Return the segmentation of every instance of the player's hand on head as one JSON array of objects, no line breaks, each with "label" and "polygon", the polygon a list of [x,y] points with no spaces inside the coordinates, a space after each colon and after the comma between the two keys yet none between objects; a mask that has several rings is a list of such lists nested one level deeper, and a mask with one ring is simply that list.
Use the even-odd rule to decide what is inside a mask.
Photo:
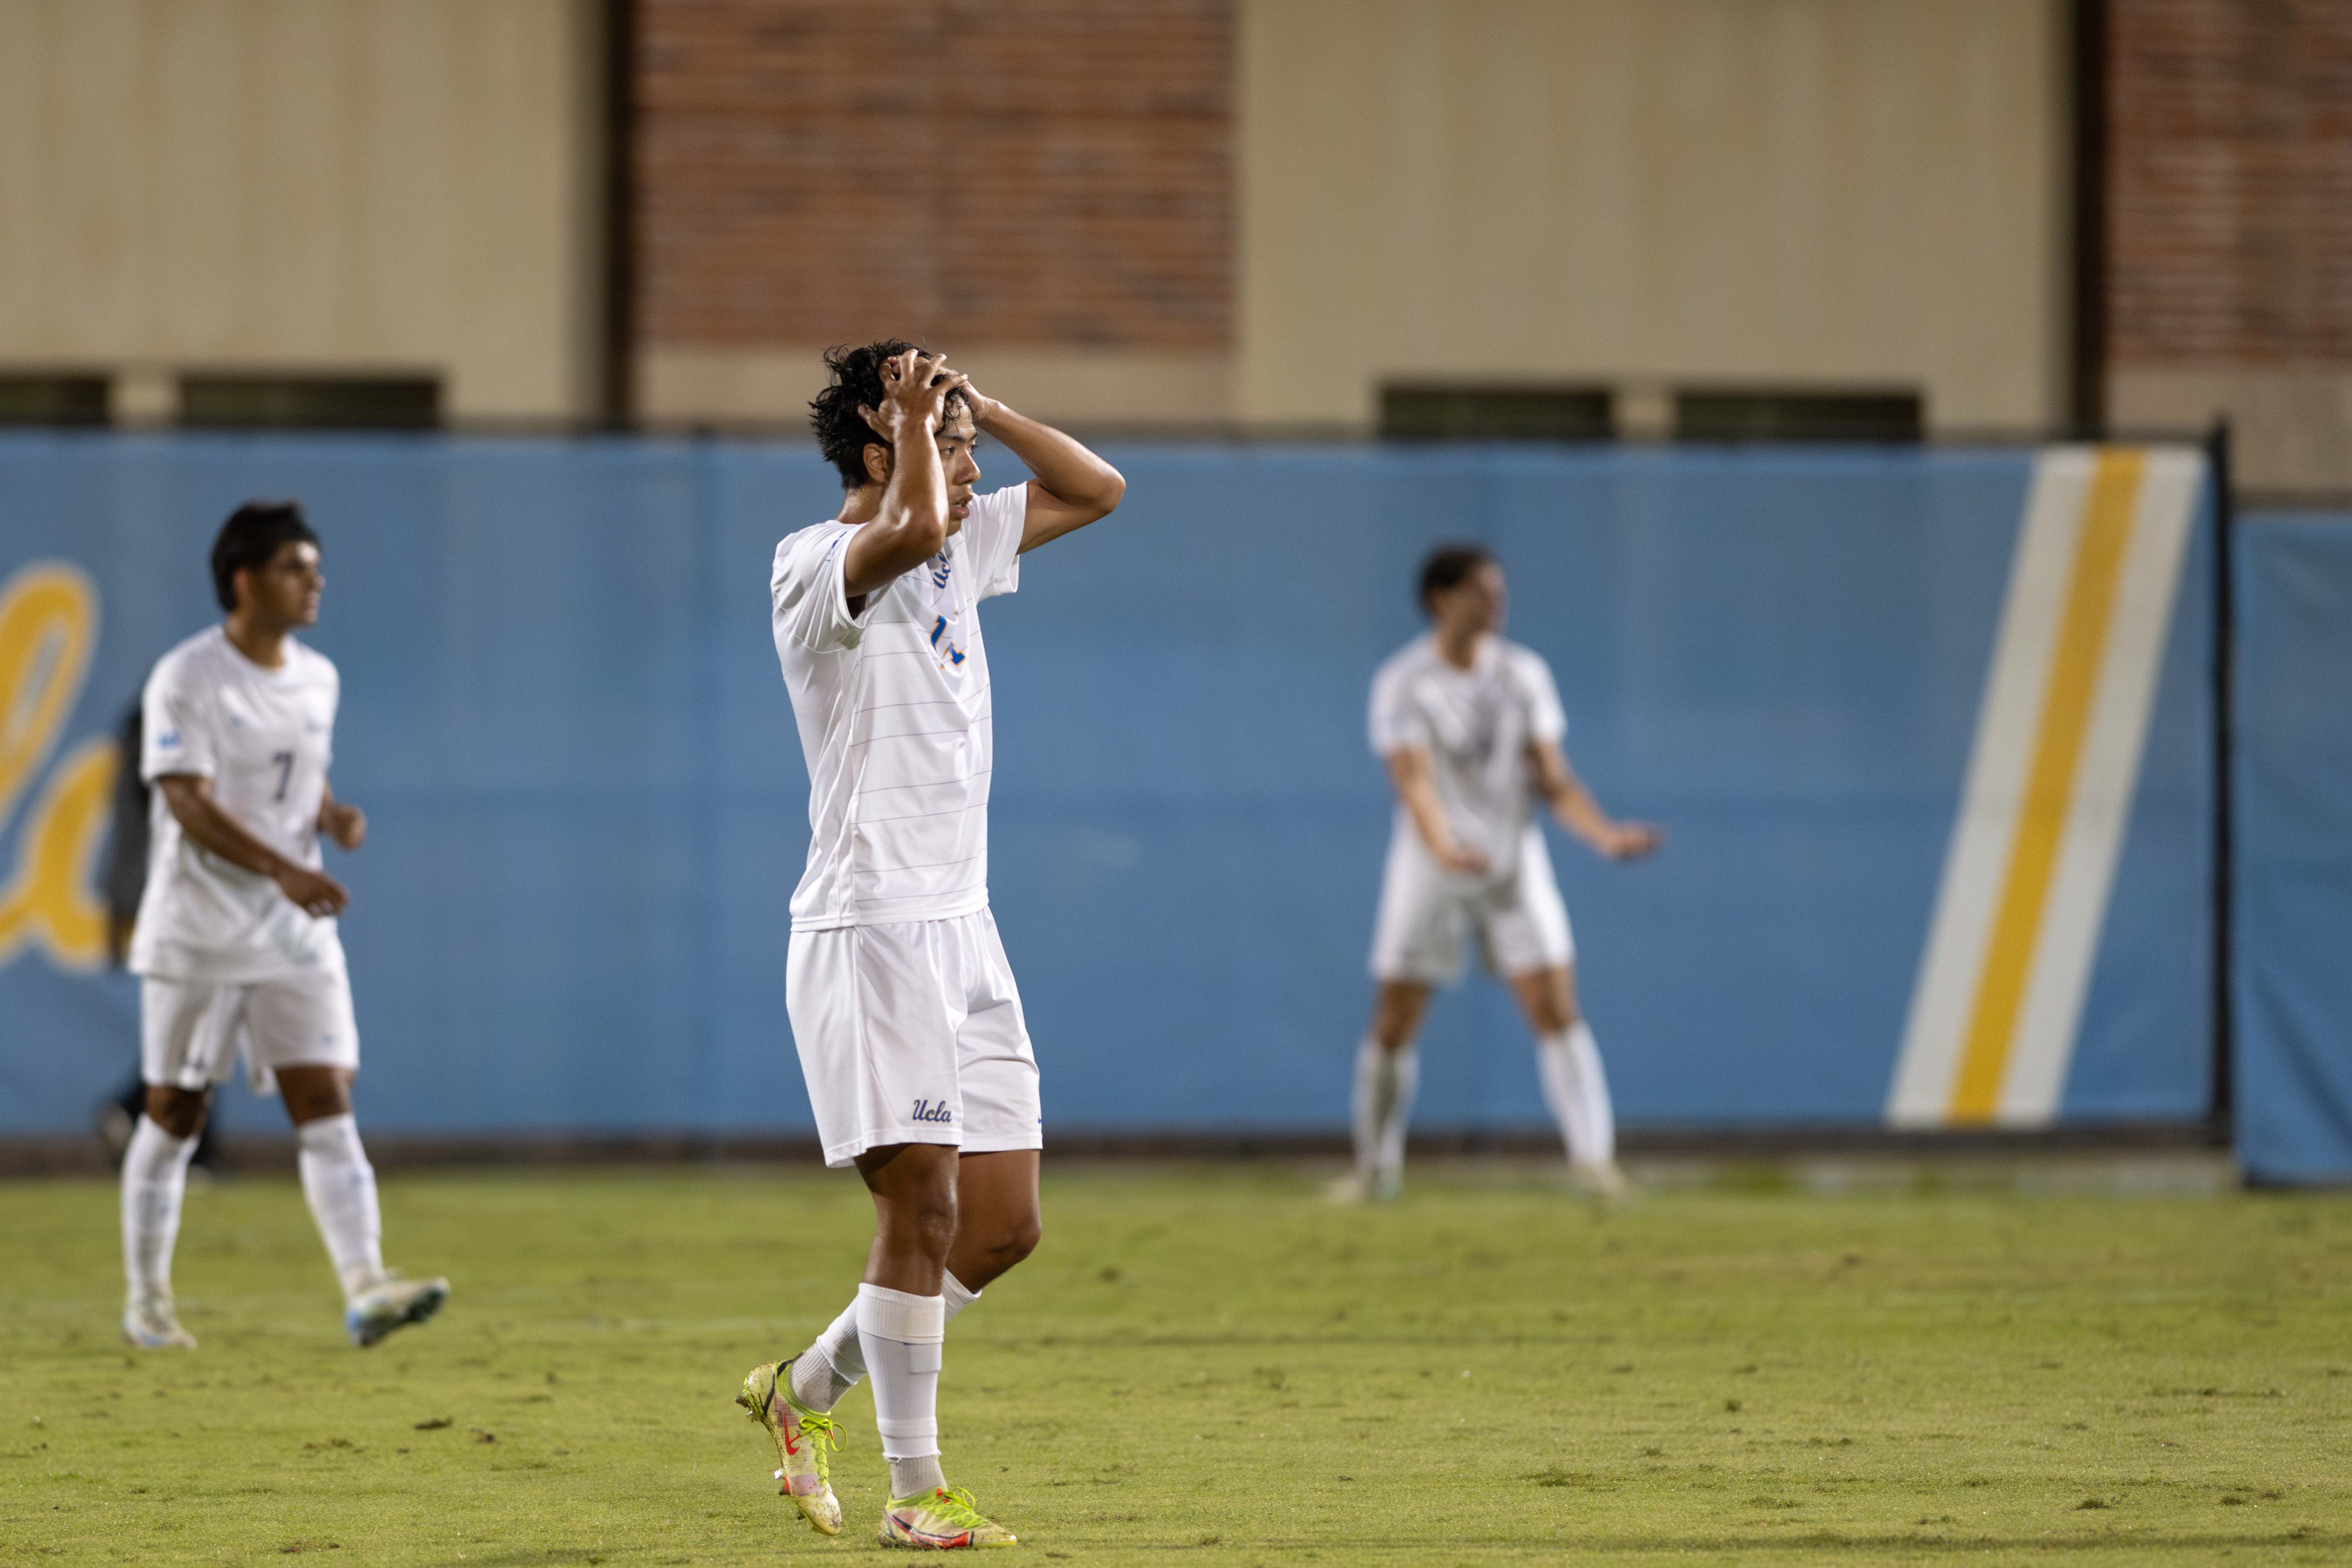
[{"label": "player's hand on head", "polygon": [[323,873],[289,864],[280,868],[274,879],[289,900],[315,917],[322,918],[339,915],[348,907],[350,893],[338,880]]},{"label": "player's hand on head", "polygon": [[979,391],[967,373],[955,372],[955,390],[960,390],[976,426],[983,426],[1000,411],[1003,405]]},{"label": "player's hand on head", "polygon": [[879,370],[885,395],[881,408],[861,406],[860,413],[878,433],[894,437],[904,428],[936,429],[943,419],[946,395],[965,383],[961,374],[948,369],[941,359],[911,349],[885,361]]}]

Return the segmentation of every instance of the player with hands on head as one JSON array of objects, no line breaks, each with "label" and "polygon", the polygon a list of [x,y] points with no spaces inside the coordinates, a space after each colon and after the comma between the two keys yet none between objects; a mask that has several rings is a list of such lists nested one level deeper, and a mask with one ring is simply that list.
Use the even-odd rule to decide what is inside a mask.
[{"label": "player with hands on head", "polygon": [[[896,340],[828,353],[833,380],[812,405],[820,447],[840,471],[846,497],[837,517],[787,536],[777,548],[772,577],[772,628],[809,774],[812,845],[793,903],[785,1000],[827,1165],[856,1168],[875,1202],[877,1231],[855,1299],[801,1355],[753,1368],[737,1399],[774,1438],[782,1490],[821,1533],[836,1534],[843,1522],[828,1469],[843,1438],[831,1412],[845,1392],[869,1374],[890,1488],[878,1534],[885,1546],[946,1549],[1013,1545],[1015,1538],[945,1482],[935,1401],[946,1324],[1036,1247],[1042,1229],[1036,1182],[1042,1137],[1037,1065],[1013,978],[988,905],[986,809],[993,764],[991,683],[979,604],[1019,588],[1022,555],[1110,513],[1125,492],[1118,472],[1071,437],[987,397],[936,354]],[[1003,443],[1035,477],[982,495],[974,444],[982,431]]]},{"label": "player with hands on head", "polygon": [[1561,826],[1607,859],[1628,860],[1653,853],[1663,840],[1657,827],[1610,818],[1572,771],[1562,750],[1566,723],[1550,671],[1539,655],[1500,636],[1508,599],[1502,568],[1483,547],[1453,543],[1432,552],[1420,574],[1420,599],[1432,628],[1390,658],[1375,675],[1370,703],[1371,746],[1386,765],[1398,800],[1370,958],[1376,990],[1371,1026],[1358,1047],[1353,1100],[1354,1170],[1333,1189],[1342,1199],[1392,1198],[1401,1194],[1405,1131],[1419,1078],[1415,1037],[1434,988],[1459,978],[1465,940],[1475,936],[1517,1000],[1537,1041],[1538,1078],[1577,1181],[1605,1200],[1622,1195],[1625,1182],[1614,1161],[1614,1117],[1596,1044],[1577,1004],[1573,939],[1533,805],[1540,799]]},{"label": "player with hands on head", "polygon": [[376,1182],[358,1134],[350,1100],[360,1045],[338,921],[351,895],[321,865],[320,837],[351,852],[366,841],[365,814],[334,796],[328,779],[341,687],[334,665],[292,635],[317,623],[324,584],[318,540],[295,502],[247,502],[222,526],[210,560],[223,622],[182,642],[157,663],[142,695],[142,773],[153,787],[149,869],[127,964],[141,978],[143,1106],[121,1164],[121,1215],[127,1282],[124,1337],[142,1348],[194,1347],[177,1319],[170,1275],[190,1161],[216,1086],[242,1055],[257,1090],[279,1092],[296,1131],[301,1184],[345,1296],[345,1332],[361,1347],[434,1314],[448,1295],[446,1279],[400,1280],[383,1268]]}]

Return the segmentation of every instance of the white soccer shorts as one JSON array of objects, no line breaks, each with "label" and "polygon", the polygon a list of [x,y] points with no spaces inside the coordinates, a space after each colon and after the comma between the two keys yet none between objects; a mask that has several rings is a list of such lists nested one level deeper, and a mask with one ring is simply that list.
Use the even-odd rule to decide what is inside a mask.
[{"label": "white soccer shorts", "polygon": [[793,931],[787,965],[787,1011],[828,1166],[845,1167],[868,1149],[908,1142],[957,1145],[968,1154],[1043,1147],[1039,1075],[1015,984],[990,911],[947,920]]},{"label": "white soccer shorts", "polygon": [[217,984],[144,977],[142,983],[142,1079],[148,1083],[199,1091],[226,1079],[240,1051],[257,1092],[271,1092],[276,1069],[298,1065],[358,1068],[359,1039],[347,970],[339,964],[272,980],[238,984]]},{"label": "white soccer shorts", "polygon": [[1370,961],[1374,979],[1444,986],[1458,979],[1464,968],[1465,939],[1474,934],[1481,941],[1491,969],[1507,977],[1569,964],[1575,958],[1572,932],[1540,830],[1530,823],[1525,833],[1516,869],[1502,876],[1465,877],[1444,872],[1408,828],[1394,835],[1387,860]]}]

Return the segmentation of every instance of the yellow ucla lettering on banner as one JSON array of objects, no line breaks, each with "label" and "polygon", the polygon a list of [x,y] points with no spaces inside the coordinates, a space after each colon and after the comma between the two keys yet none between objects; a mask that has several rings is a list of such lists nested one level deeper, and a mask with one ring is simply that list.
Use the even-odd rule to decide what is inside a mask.
[{"label": "yellow ucla lettering on banner", "polygon": [[[5,842],[23,800],[53,751],[83,686],[100,627],[98,595],[86,574],[69,563],[50,561],[27,564],[0,583],[0,842]],[[117,758],[113,744],[102,737],[87,741],[68,753],[21,820],[15,872],[0,889],[0,965],[36,944],[58,964],[79,968],[96,964],[105,953],[105,911],[88,889],[89,872],[105,830]]]}]

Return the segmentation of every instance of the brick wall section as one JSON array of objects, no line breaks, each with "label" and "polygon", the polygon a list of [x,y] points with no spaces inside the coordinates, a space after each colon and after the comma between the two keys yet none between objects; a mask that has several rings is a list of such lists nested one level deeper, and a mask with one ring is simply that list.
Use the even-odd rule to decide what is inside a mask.
[{"label": "brick wall section", "polygon": [[2118,366],[2352,363],[2352,0],[2110,0],[2109,357]]},{"label": "brick wall section", "polygon": [[1234,274],[1233,107],[1234,16],[1224,0],[639,0],[638,332],[646,343],[684,347],[803,347],[901,331],[954,344],[1181,353],[1224,352],[1232,336]]}]

